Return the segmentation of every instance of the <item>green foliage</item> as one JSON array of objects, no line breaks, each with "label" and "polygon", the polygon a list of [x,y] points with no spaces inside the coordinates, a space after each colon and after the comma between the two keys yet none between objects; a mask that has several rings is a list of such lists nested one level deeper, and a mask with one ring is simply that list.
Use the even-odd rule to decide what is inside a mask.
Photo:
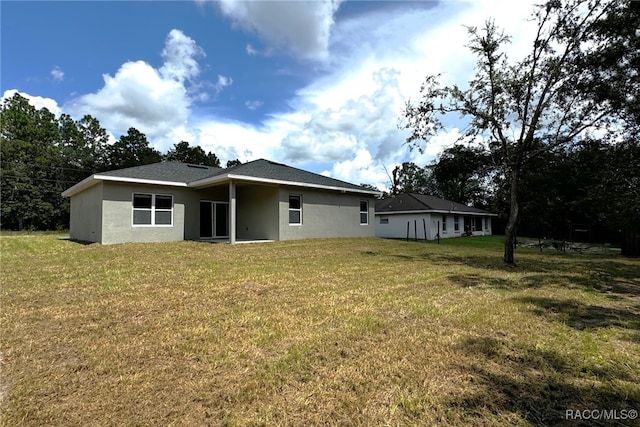
[{"label": "green foliage", "polygon": [[445,150],[440,156],[437,162],[432,166],[434,179],[438,186],[443,198],[478,207],[485,207],[489,204],[487,198],[490,191],[487,184],[491,173],[492,165],[491,157],[483,148],[457,144]]},{"label": "green foliage", "polygon": [[56,148],[58,141],[58,133],[57,122],[53,114],[44,108],[39,110],[29,104],[26,99],[17,94],[3,103],[1,113],[1,167],[1,195],[2,199],[1,214],[2,227],[16,229],[54,229],[64,225],[63,215],[65,202],[60,194],[67,185],[61,177],[63,162],[61,154]]},{"label": "green foliage", "polygon": [[193,164],[217,167],[220,167],[220,161],[215,154],[211,152],[207,153],[199,146],[191,147],[188,142],[182,141],[174,146],[165,156],[165,160],[170,161],[176,161]]},{"label": "green foliage", "polygon": [[229,168],[235,166],[241,165],[243,163],[238,159],[234,159],[236,160],[228,160],[226,164],[226,167]]},{"label": "green foliage", "polygon": [[162,159],[161,153],[149,146],[146,135],[134,128],[129,128],[126,135],[122,135],[118,141],[107,147],[107,161],[108,169],[112,170],[131,167],[160,162]]},{"label": "green foliage", "polygon": [[391,195],[395,195],[403,193],[413,193],[428,194],[442,196],[437,184],[434,180],[431,168],[427,166],[423,168],[418,166],[414,163],[410,162],[405,162],[400,165],[395,167],[392,173],[391,179],[392,183],[391,190]]}]

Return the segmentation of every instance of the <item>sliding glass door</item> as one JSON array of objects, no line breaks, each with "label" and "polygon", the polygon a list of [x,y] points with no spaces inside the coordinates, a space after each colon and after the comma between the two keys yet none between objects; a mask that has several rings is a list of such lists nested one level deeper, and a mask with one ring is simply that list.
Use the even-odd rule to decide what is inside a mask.
[{"label": "sliding glass door", "polygon": [[228,202],[200,201],[200,237],[204,239],[219,238],[225,238],[229,237],[229,206]]}]

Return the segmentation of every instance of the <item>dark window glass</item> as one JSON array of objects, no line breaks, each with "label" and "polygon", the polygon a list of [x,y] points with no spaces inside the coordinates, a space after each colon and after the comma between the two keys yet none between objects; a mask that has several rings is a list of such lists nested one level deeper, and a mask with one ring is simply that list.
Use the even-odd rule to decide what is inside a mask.
[{"label": "dark window glass", "polygon": [[172,208],[172,196],[157,195],[155,199],[155,205],[156,209],[168,210]]},{"label": "dark window glass", "polygon": [[134,194],[133,199],[133,207],[137,209],[151,209],[152,205],[152,195],[148,194]]},{"label": "dark window glass", "polygon": [[368,224],[368,202],[366,201],[360,201],[360,223],[363,224]]},{"label": "dark window glass", "polygon": [[229,235],[228,226],[228,204],[215,204],[215,231],[217,237],[223,237]]},{"label": "dark window glass", "polygon": [[289,209],[301,209],[300,196],[289,196]]}]

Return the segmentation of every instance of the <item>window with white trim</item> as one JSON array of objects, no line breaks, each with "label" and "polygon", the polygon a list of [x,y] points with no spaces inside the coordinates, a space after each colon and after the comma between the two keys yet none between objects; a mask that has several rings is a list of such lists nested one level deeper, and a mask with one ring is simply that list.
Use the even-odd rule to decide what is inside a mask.
[{"label": "window with white trim", "polygon": [[360,224],[364,225],[368,224],[369,212],[368,201],[360,201]]},{"label": "window with white trim", "polygon": [[380,219],[380,224],[389,224],[389,218],[385,216],[381,216]]},{"label": "window with white trim", "polygon": [[458,215],[454,215],[454,231],[457,232],[459,231],[459,217]]},{"label": "window with white trim", "polygon": [[289,225],[302,225],[302,195],[289,195]]},{"label": "window with white trim", "polygon": [[166,195],[143,193],[134,193],[132,205],[132,224],[135,226],[172,226],[173,222],[173,195]]},{"label": "window with white trim", "polygon": [[442,233],[447,232],[447,217],[446,215],[442,215]]}]

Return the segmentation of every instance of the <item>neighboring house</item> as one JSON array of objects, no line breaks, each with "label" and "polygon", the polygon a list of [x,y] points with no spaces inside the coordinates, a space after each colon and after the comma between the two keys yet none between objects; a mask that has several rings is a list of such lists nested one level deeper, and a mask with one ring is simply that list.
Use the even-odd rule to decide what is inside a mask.
[{"label": "neighboring house", "polygon": [[483,210],[433,196],[410,193],[406,193],[387,199],[375,201],[375,229],[377,237],[392,238],[403,238],[435,240],[440,233],[440,238],[457,237],[465,235],[491,235],[491,217],[498,216]]},{"label": "neighboring house", "polygon": [[62,193],[66,197],[70,197],[70,235],[72,239],[106,244],[128,242],[152,242],[186,240],[218,240],[230,242],[260,240],[282,240],[336,237],[372,237],[376,234],[373,222],[375,198],[379,193],[353,184],[266,160],[261,159],[225,169],[171,162],[166,162],[94,174]]}]

